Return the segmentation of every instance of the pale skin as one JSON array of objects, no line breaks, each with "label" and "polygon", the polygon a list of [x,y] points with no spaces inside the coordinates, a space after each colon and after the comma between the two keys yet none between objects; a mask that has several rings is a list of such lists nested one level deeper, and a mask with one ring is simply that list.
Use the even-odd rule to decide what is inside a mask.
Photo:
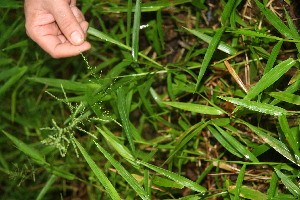
[{"label": "pale skin", "polygon": [[24,9],[25,7],[26,29],[27,35],[39,45],[43,49],[54,58],[62,58],[74,56],[90,49],[91,47],[90,43],[86,41],[87,30],[88,28],[88,23],[85,19],[82,13],[76,6],[76,0],[25,0]]}]

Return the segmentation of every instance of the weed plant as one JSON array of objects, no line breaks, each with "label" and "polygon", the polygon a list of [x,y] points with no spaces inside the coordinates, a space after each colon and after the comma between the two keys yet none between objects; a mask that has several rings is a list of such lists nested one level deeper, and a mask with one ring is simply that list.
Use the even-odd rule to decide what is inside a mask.
[{"label": "weed plant", "polygon": [[57,60],[51,58],[26,36],[24,29],[23,6],[21,1],[0,1],[1,25],[0,50],[0,130],[0,193],[1,199],[50,199],[114,199],[180,199],[185,200],[208,199],[252,199],[256,200],[273,199],[296,199],[300,197],[299,178],[300,174],[299,129],[300,82],[299,63],[300,38],[297,25],[297,7],[295,1],[239,0],[214,1],[210,0],[136,1],[81,0],[77,2],[90,23],[88,40],[93,44],[92,50],[76,57]]}]

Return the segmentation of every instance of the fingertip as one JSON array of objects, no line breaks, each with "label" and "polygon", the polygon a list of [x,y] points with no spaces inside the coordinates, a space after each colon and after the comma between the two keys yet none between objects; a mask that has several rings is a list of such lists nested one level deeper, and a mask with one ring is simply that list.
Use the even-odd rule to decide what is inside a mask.
[{"label": "fingertip", "polygon": [[76,45],[80,45],[84,42],[84,38],[80,32],[81,31],[77,31],[77,30],[73,32],[72,32],[70,36],[72,44]]}]

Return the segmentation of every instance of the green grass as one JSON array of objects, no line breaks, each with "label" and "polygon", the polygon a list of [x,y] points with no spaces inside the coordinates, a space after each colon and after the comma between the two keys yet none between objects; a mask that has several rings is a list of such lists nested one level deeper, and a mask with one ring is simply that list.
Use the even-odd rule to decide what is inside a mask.
[{"label": "green grass", "polygon": [[277,4],[266,7],[267,1],[252,0],[252,7],[248,7],[244,15],[242,11],[246,2],[240,0],[216,1],[214,9],[203,1],[182,0],[166,1],[98,1],[82,0],[78,2],[90,24],[88,39],[92,44],[92,49],[76,57],[54,60],[25,35],[22,2],[14,1],[0,3],[0,103],[0,199],[114,199],[179,199],[183,200],[210,199],[300,199],[299,177],[300,155],[299,148],[300,130],[299,119],[300,89],[299,62],[299,34],[289,7],[290,1],[284,1],[279,9]]}]

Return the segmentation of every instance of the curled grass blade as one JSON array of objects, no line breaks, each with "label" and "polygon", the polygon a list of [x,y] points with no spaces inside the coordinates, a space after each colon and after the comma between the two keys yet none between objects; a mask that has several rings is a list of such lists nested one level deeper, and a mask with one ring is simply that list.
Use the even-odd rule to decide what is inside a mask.
[{"label": "curled grass blade", "polygon": [[223,97],[219,96],[219,98],[237,105],[242,106],[249,109],[250,110],[256,111],[262,113],[278,116],[287,114],[287,110],[284,109],[280,107],[271,105],[269,104],[256,102],[243,99],[241,99],[230,97]]},{"label": "curled grass blade", "polygon": [[143,200],[149,200],[150,198],[145,191],[128,171],[117,161],[104,149],[97,143],[94,141],[97,147],[109,161],[115,168],[118,172],[124,179],[137,193]]},{"label": "curled grass blade", "polygon": [[75,138],[73,139],[76,145],[79,149],[86,161],[97,178],[98,180],[103,186],[106,190],[109,195],[110,195],[111,199],[116,200],[121,200],[121,198],[116,190],[109,180],[103,172],[96,164],[90,156],[78,141]]},{"label": "curled grass blade", "polygon": [[186,187],[191,189],[192,190],[202,193],[206,191],[206,188],[205,188],[194,182],[186,178],[168,170],[164,169],[148,163],[141,161],[137,161],[137,163],[142,165],[156,172],[161,174],[178,183]]},{"label": "curled grass blade", "polygon": [[223,114],[222,110],[217,109],[213,107],[204,105],[190,103],[174,102],[163,102],[164,104],[177,108],[193,112],[204,114],[215,115],[219,115]]},{"label": "curled grass blade", "polygon": [[260,80],[249,92],[244,98],[244,99],[249,100],[255,97],[256,96],[271,85],[286,73],[291,67],[295,65],[296,61],[291,58],[288,59],[282,62],[273,68],[263,76]]}]

